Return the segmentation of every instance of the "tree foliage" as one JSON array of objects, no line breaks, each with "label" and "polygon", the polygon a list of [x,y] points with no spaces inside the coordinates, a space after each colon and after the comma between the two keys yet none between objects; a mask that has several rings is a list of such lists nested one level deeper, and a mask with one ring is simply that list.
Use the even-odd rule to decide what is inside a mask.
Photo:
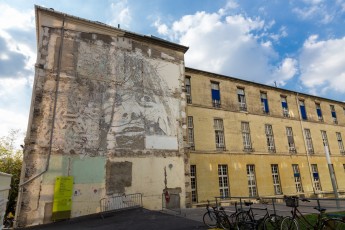
[{"label": "tree foliage", "polygon": [[8,206],[6,212],[7,213],[11,211],[14,212],[16,204],[16,200],[18,195],[18,189],[20,180],[20,176],[22,164],[23,152],[21,149],[16,149],[15,142],[19,135],[19,130],[11,130],[8,135],[0,138],[0,171],[12,175],[11,185],[11,189],[9,195],[9,199]]}]

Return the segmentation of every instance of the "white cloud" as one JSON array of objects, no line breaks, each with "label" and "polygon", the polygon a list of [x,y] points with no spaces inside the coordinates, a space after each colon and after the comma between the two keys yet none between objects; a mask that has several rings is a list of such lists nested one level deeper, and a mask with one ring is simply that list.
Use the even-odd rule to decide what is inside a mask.
[{"label": "white cloud", "polygon": [[127,28],[127,30],[130,26],[132,19],[131,13],[127,0],[119,0],[114,2],[110,4],[111,15],[111,19],[108,23],[113,26],[118,26],[119,23],[121,27],[122,28]]},{"label": "white cloud", "polygon": [[321,41],[318,40],[318,36],[312,34],[305,42],[302,49],[300,57],[301,81],[305,86],[309,88],[310,92],[321,92],[324,94],[332,90],[341,93],[345,93],[344,84],[345,86],[345,37],[338,39],[332,39]]},{"label": "white cloud", "polygon": [[34,23],[34,10],[30,10],[21,12],[14,8],[4,3],[0,3],[0,18],[3,20],[0,20],[0,29],[4,30],[7,29],[19,29],[25,31],[29,31],[33,29],[34,29],[35,24]]},{"label": "white cloud", "polygon": [[192,15],[185,15],[181,19],[176,21],[162,33],[161,26],[166,24],[158,23],[155,25],[158,31],[162,35],[167,35],[171,40],[190,47],[185,56],[186,66],[246,79],[264,83],[270,83],[276,80],[282,85],[289,79],[293,77],[297,70],[296,64],[296,60],[290,59],[286,59],[276,68],[271,61],[278,62],[279,57],[273,48],[272,43],[278,41],[280,37],[286,36],[286,29],[282,28],[279,35],[267,33],[267,30],[274,25],[274,20],[267,23],[259,18],[253,18],[245,16],[241,14],[233,15],[224,15],[218,11],[218,13],[197,12]]}]

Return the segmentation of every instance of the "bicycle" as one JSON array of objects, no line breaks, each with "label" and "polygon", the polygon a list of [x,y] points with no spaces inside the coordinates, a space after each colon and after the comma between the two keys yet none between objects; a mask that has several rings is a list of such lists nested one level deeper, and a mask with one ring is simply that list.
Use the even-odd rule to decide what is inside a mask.
[{"label": "bicycle", "polygon": [[[268,230],[279,229],[280,227],[280,220],[283,218],[274,214],[270,214],[267,207],[263,208],[252,208],[252,206],[253,202],[244,202],[245,206],[249,206],[249,210],[243,210],[237,214],[236,221],[236,229],[240,230],[249,229],[261,229]],[[253,210],[258,210],[265,211],[265,213],[263,217],[259,219],[255,219],[255,215]],[[261,201],[261,203],[266,205],[269,203],[267,202]]]},{"label": "bicycle", "polygon": [[211,202],[207,201],[208,203],[206,206],[206,212],[203,216],[203,222],[207,227],[212,228],[217,228],[230,229],[231,227],[231,225],[228,219],[228,217],[223,207],[212,207],[212,210],[210,207],[210,203]]},{"label": "bicycle", "polygon": [[[284,197],[285,203],[286,201],[286,206],[294,208],[291,210],[292,216],[286,217],[282,220],[281,225],[281,230],[300,230],[299,221],[304,223],[303,229],[309,230],[313,229],[314,230],[322,229],[325,230],[345,230],[345,223],[343,220],[326,216],[325,211],[327,209],[319,207],[314,207],[319,213],[315,224],[310,223],[302,213],[298,210],[299,202],[299,198],[296,196],[292,196],[288,197]],[[310,200],[304,198],[300,201],[306,202],[310,202]]]}]

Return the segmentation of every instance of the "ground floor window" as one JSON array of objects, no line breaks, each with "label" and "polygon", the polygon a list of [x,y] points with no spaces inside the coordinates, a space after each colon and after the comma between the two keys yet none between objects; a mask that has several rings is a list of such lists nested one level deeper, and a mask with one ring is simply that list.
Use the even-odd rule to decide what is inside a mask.
[{"label": "ground floor window", "polygon": [[301,193],[303,192],[303,188],[301,179],[300,172],[298,164],[294,164],[292,165],[294,176],[294,178],[296,190],[297,193]]},{"label": "ground floor window", "polygon": [[316,191],[320,191],[322,190],[320,181],[318,169],[317,164],[311,164],[312,172],[313,176],[313,180],[314,186]]},{"label": "ground floor window", "polygon": [[197,189],[196,172],[196,165],[191,165],[190,168],[191,187],[192,202],[195,203],[199,202],[197,200]]},{"label": "ground floor window", "polygon": [[247,165],[247,175],[248,183],[249,195],[250,197],[254,197],[257,196],[256,178],[255,175],[255,165]]},{"label": "ground floor window", "polygon": [[228,166],[226,165],[218,165],[218,169],[219,183],[220,196],[224,197],[228,197],[229,195],[229,191],[228,174]]},{"label": "ground floor window", "polygon": [[273,181],[274,191],[276,195],[281,194],[282,194],[282,191],[280,181],[278,165],[277,164],[273,164],[271,165],[272,177]]}]

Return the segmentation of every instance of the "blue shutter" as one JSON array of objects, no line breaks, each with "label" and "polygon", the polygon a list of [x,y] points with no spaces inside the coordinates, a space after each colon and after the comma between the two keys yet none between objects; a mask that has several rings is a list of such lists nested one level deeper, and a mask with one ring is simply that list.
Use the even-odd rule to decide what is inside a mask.
[{"label": "blue shutter", "polygon": [[319,178],[319,174],[316,172],[314,172],[313,175],[314,178],[317,179]]},{"label": "blue shutter", "polygon": [[214,100],[218,100],[219,102],[220,98],[220,91],[218,90],[212,89],[212,99]]},{"label": "blue shutter", "polygon": [[322,117],[322,114],[321,109],[317,109],[317,113],[318,117]]},{"label": "blue shutter", "polygon": [[265,112],[268,113],[269,111],[268,103],[267,99],[261,98],[261,100],[264,104]]},{"label": "blue shutter", "polygon": [[333,118],[336,118],[336,112],[334,111],[331,112]]},{"label": "blue shutter", "polygon": [[302,119],[307,120],[307,114],[306,113],[305,106],[300,106],[300,108]]},{"label": "blue shutter", "polygon": [[294,173],[294,177],[300,177],[300,173]]},{"label": "blue shutter", "polygon": [[282,108],[286,108],[287,110],[287,102],[282,102]]}]

